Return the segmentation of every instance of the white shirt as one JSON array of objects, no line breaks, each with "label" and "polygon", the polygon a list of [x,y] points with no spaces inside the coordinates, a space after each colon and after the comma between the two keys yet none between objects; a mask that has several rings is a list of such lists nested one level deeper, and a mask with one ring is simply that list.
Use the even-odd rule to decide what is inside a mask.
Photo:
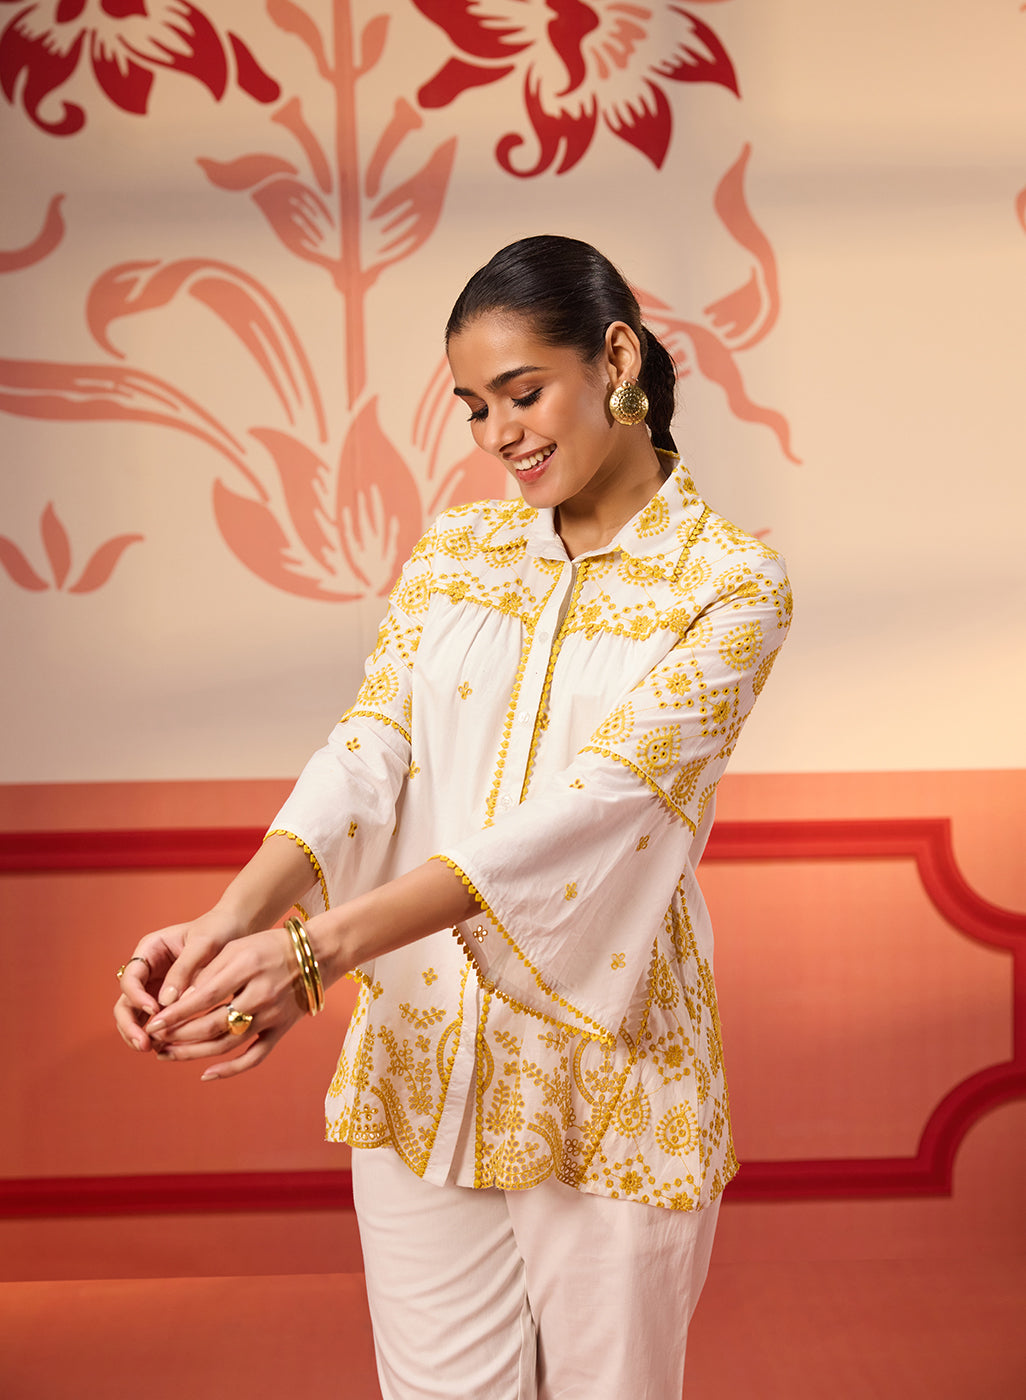
[{"label": "white shirt", "polygon": [[456,508],[439,517],[402,572],[355,704],[307,766],[273,826],[305,845],[317,878],[305,903],[319,910],[438,856],[460,873],[481,904],[481,916],[357,968],[362,991],[327,1100],[328,1137],[362,1147],[389,1146],[426,1180],[525,1188],[554,1175],[581,1190],[685,1210],[717,1197],[735,1170],[712,971],[712,932],[695,873],[712,822],[715,787],[790,623],[790,592],[780,556],[710,511],[677,463],[662,489],[606,546],[569,561],[550,512],[503,500]]}]

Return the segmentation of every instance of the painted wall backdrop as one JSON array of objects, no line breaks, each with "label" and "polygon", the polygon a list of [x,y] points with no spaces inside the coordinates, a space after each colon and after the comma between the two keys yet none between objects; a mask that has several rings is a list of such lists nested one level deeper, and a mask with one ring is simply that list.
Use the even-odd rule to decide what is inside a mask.
[{"label": "painted wall backdrop", "polygon": [[[353,694],[397,568],[426,523],[447,504],[506,492],[501,470],[475,451],[445,370],[441,328],[466,277],[507,241],[543,230],[592,240],[627,272],[680,368],[677,440],[710,504],[787,555],[797,595],[792,636],[732,761],[702,876],[717,928],[717,972],[742,1171],[728,1193],[715,1258],[725,1267],[764,1268],[771,1303],[783,1264],[839,1263],[838,1328],[866,1326],[837,1381],[769,1389],[767,1355],[805,1366],[817,1348],[787,1343],[801,1319],[822,1319],[823,1273],[799,1271],[787,1319],[767,1306],[765,1352],[730,1345],[716,1354],[738,1368],[734,1392],[714,1378],[701,1394],[1006,1396],[1021,1389],[1026,1196],[1026,737],[1026,430],[1026,5],[1014,0],[396,0],[0,0],[0,592],[4,723],[0,732],[0,1094],[13,1127],[0,1158],[0,1277],[47,1280],[224,1271],[307,1273],[360,1267],[338,1150],[320,1142],[320,1104],[349,1009],[344,988],[258,1072],[215,1091],[121,1048],[108,1024],[113,971],[139,934],[209,903]],[[915,1262],[915,1286],[894,1286],[896,1259]],[[48,974],[45,1033],[40,1031],[40,956]]]},{"label": "painted wall backdrop", "polygon": [[235,0],[0,0],[0,121],[4,195],[0,208],[0,577],[6,626],[2,776],[8,782],[285,776],[296,772],[351,696],[391,579],[426,522],[448,503],[506,492],[500,470],[472,449],[443,364],[440,328],[465,277],[507,240],[545,229],[593,240],[626,270],[680,365],[679,441],[711,503],[783,550],[793,569],[800,607],[787,657],[735,759],[739,771],[1011,768],[1024,765],[1022,345],[1026,342],[1026,13],[1005,0],[976,4],[971,28],[954,1],[823,5],[810,0],[693,0],[689,3],[395,0],[250,4]]}]

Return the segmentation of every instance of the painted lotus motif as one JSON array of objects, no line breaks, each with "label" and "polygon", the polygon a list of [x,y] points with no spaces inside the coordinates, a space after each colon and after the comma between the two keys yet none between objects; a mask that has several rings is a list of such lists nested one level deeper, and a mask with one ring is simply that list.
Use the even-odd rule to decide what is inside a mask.
[{"label": "painted lotus motif", "polygon": [[712,83],[738,94],[736,72],[722,43],[709,26],[677,3],[646,7],[617,0],[490,0],[486,6],[474,0],[413,0],[419,10],[446,31],[461,54],[448,60],[417,94],[423,108],[445,107],[471,88],[493,84],[513,75],[521,83],[525,113],[537,140],[537,159],[522,166],[518,159],[526,138],[514,132],[503,136],[495,149],[498,163],[511,174],[529,178],[554,168],[560,174],[572,169],[589,150],[600,118],[613,135],[633,146],[660,169],[670,146],[673,123],[667,83]]}]

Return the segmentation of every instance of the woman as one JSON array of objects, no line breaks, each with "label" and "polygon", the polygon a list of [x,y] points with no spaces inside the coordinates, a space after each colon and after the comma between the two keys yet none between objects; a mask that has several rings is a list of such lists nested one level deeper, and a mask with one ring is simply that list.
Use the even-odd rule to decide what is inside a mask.
[{"label": "woman", "polygon": [[[779,556],[708,510],[674,452],[674,368],[618,271],[586,243],[540,236],[504,248],[465,287],[447,324],[448,359],[477,444],[504,462],[523,498],[454,508],[441,516],[404,566],[356,702],[305,769],[261,849],[203,918],[145,937],[124,972],[116,1019],[126,1041],[176,1060],[214,1057],[203,1078],[227,1078],[257,1065],[322,990],[349,973],[363,986],[327,1102],[328,1138],[353,1144],[353,1181],[384,1397],[680,1399],[687,1325],[705,1277],[720,1194],[735,1170],[710,957],[713,937],[695,873],[712,821],[715,786],[790,622],[789,591]],[[269,927],[295,903],[304,921]]]}]

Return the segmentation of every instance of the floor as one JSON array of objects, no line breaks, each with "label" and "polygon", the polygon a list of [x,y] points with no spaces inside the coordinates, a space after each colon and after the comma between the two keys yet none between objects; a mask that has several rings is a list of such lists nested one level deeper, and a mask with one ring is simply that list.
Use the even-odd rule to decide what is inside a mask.
[{"label": "floor", "polygon": [[[685,1400],[1017,1400],[1026,1398],[1026,1264],[1010,1257],[968,1265],[949,1262],[831,1261],[713,1265],[690,1341]],[[0,1394],[7,1400],[183,1400],[219,1400],[238,1393],[248,1400],[276,1400],[300,1394],[307,1400],[379,1400],[361,1274],[315,1274],[287,1276],[23,1282],[0,1284]]]}]

